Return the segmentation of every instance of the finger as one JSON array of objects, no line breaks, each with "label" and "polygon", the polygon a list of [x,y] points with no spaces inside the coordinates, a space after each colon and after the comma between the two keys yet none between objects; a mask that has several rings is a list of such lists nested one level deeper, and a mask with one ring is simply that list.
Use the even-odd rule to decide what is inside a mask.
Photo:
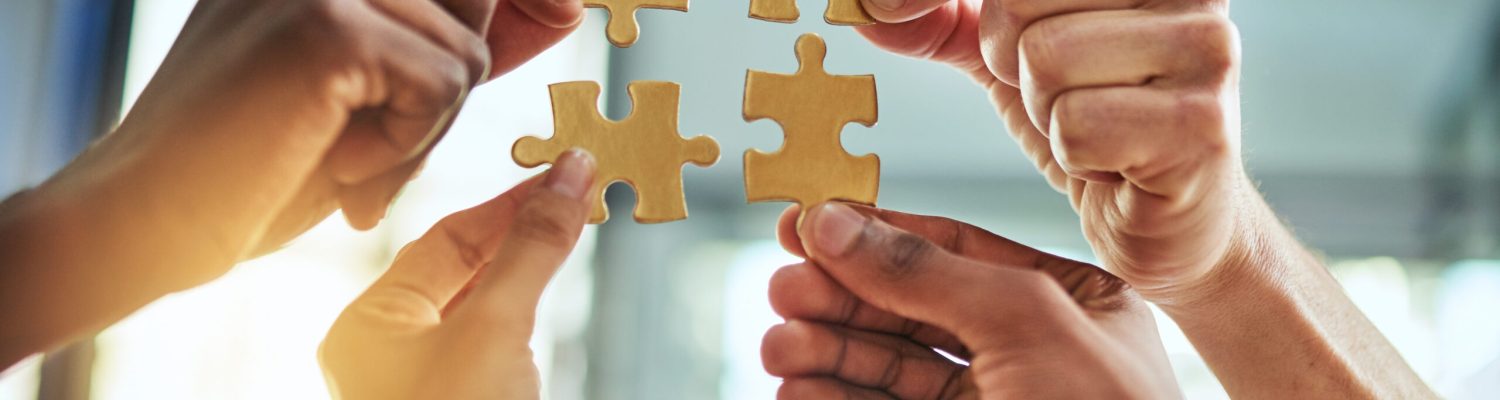
[{"label": "finger", "polygon": [[963,257],[980,261],[989,267],[1033,269],[1048,275],[1084,309],[1100,311],[1114,310],[1134,300],[1130,287],[1121,279],[1096,266],[1047,253],[1016,242],[978,227],[948,218],[910,214],[858,205],[850,205],[861,213],[884,222],[893,227],[927,239],[942,248]]},{"label": "finger", "polygon": [[861,0],[862,4],[867,12],[878,21],[886,23],[897,23],[906,22],[926,15],[944,5],[957,0]]},{"label": "finger", "polygon": [[1059,94],[1076,89],[1122,86],[1180,87],[1204,84],[1219,87],[1232,78],[1237,64],[1235,29],[1227,18],[1211,12],[1165,14],[1152,11],[1127,10],[1077,13],[1046,19],[1035,23],[1021,35],[1020,44],[1022,94],[1033,123],[1047,135],[1054,98]]},{"label": "finger", "polygon": [[1022,33],[1035,22],[1048,18],[1067,14],[1090,11],[1125,10],[1137,8],[1145,4],[1147,0],[1077,0],[1055,1],[1013,0],[984,0],[980,19],[981,23],[978,27],[978,40],[985,44],[981,49],[991,73],[1001,81],[1013,87],[1019,87],[1018,44]]},{"label": "finger", "polygon": [[356,230],[369,230],[377,226],[386,216],[396,197],[404,186],[411,181],[425,160],[424,156],[389,170],[377,176],[353,185],[341,186],[338,190],[339,205],[349,225]]},{"label": "finger", "polygon": [[[492,56],[490,80],[513,70],[561,40],[576,28],[582,17],[582,6],[580,0],[567,0],[557,3],[557,18],[547,17],[533,17],[542,13],[528,14],[519,3],[527,3],[524,9],[532,9],[545,0],[500,0],[485,36]],[[556,22],[571,18],[570,23],[562,24]],[[551,21],[551,25],[541,21]]]},{"label": "finger", "polygon": [[767,372],[774,376],[788,378],[827,376],[863,387],[879,390],[901,399],[933,399],[950,398],[960,387],[954,384],[962,375],[964,368],[927,348],[899,337],[839,328],[815,323],[794,320],[785,324],[774,326],[765,335],[762,346],[762,358]]},{"label": "finger", "polygon": [[1051,187],[1060,193],[1072,195],[1075,193],[1069,190],[1070,176],[1058,166],[1052,153],[1049,138],[1036,128],[1023,105],[1019,89],[1002,83],[991,86],[990,96],[993,103],[1001,106],[999,110],[1007,132],[1032,162],[1037,170],[1044,176]]},{"label": "finger", "polygon": [[[911,214],[854,204],[844,204],[867,218],[873,218],[924,239],[947,251],[963,257],[980,261],[991,266],[1029,268],[1044,271],[1063,282],[1068,277],[1077,274],[1072,270],[1082,268],[1098,270],[1096,267],[1046,253],[1013,241],[978,227],[948,218]],[[802,257],[807,257],[796,222],[800,210],[794,205],[783,214],[778,225],[778,238],[783,247]]]},{"label": "finger", "polygon": [[497,1],[505,0],[436,0],[436,3],[446,10],[464,26],[471,31],[482,35],[486,32],[493,17]]},{"label": "finger", "polygon": [[480,205],[445,217],[422,236],[402,249],[389,270],[372,286],[370,293],[383,292],[418,295],[433,311],[444,309],[473,278],[476,272],[493,258],[505,233],[504,227],[510,225],[522,201],[528,197],[538,180],[532,179]]},{"label": "finger", "polygon": [[352,185],[381,174],[412,159],[429,147],[449,125],[472,84],[468,65],[452,53],[433,45],[417,33],[397,27],[390,27],[384,41],[390,49],[379,55],[380,70],[389,89],[383,103],[370,105],[352,117],[346,130],[327,156],[327,167],[338,183]]},{"label": "finger", "polygon": [[1045,339],[1069,327],[1084,324],[1084,318],[1052,278],[1038,271],[1026,268],[997,268],[948,252],[922,237],[895,228],[876,219],[867,218],[845,205],[828,203],[810,210],[800,230],[805,246],[813,260],[839,283],[867,303],[901,316],[927,323],[954,334],[971,349],[994,345],[1013,346],[1006,340],[1022,343],[1058,342]]},{"label": "finger", "polygon": [[801,206],[794,204],[783,211],[778,220],[777,227],[777,236],[779,244],[790,253],[798,257],[806,258],[806,253],[802,246],[800,239],[796,232],[798,220],[801,216]]},{"label": "finger", "polygon": [[861,330],[900,336],[929,347],[937,348],[962,359],[969,359],[972,355],[957,338],[947,332],[918,321],[902,317],[869,305],[841,286],[818,267],[807,262],[781,268],[772,277],[770,283],[770,301],[774,311],[783,318],[823,322]]},{"label": "finger", "polygon": [[981,0],[949,0],[935,2],[941,4],[918,17],[899,23],[885,23],[856,27],[857,31],[878,47],[899,55],[945,63],[969,74],[984,86],[995,81],[985,66],[980,50],[978,33]]},{"label": "finger", "polygon": [[553,28],[567,28],[575,26],[582,18],[583,5],[581,0],[511,0],[518,9],[538,22]]},{"label": "finger", "polygon": [[777,393],[777,400],[823,400],[832,399],[855,400],[897,400],[888,394],[874,390],[827,378],[799,378],[797,379],[788,379],[783,382]]},{"label": "finger", "polygon": [[1082,175],[1092,172],[1118,173],[1147,193],[1172,199],[1191,198],[1216,179],[1211,174],[1220,169],[1210,167],[1233,160],[1238,151],[1232,127],[1239,123],[1233,107],[1226,107],[1223,100],[1211,90],[1193,91],[1186,90],[1168,91],[1145,87],[1115,87],[1068,91],[1059,96],[1053,111],[1051,150],[1060,166],[1071,175]]},{"label": "finger", "polygon": [[580,235],[594,200],[590,198],[589,188],[594,178],[595,162],[587,152],[575,149],[564,154],[522,203],[512,221],[495,257],[486,267],[485,275],[481,277],[465,306],[458,311],[477,313],[485,320],[501,319],[514,324],[518,319],[529,323],[544,288],[572,250]]},{"label": "finger", "polygon": [[400,0],[372,0],[373,4],[388,17],[426,37],[435,45],[447,50],[464,61],[468,68],[471,84],[477,83],[488,75],[489,49],[481,34],[493,9],[492,0],[447,0],[443,2]]}]

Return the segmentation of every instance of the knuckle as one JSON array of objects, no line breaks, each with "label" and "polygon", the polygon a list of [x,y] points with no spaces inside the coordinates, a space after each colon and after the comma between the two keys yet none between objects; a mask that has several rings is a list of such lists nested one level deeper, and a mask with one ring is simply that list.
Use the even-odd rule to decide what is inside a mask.
[{"label": "knuckle", "polygon": [[1106,117],[1089,102],[1075,93],[1068,93],[1059,98],[1054,107],[1054,128],[1051,133],[1055,155],[1058,161],[1066,165],[1075,166],[1086,163],[1093,157],[1089,135],[1104,127],[1097,121]]},{"label": "knuckle", "polygon": [[1055,73],[1057,67],[1066,61],[1059,59],[1068,53],[1062,50],[1067,48],[1067,36],[1057,24],[1049,23],[1044,21],[1028,28],[1021,33],[1018,45],[1021,55],[1019,62],[1023,64],[1031,85],[1043,90],[1055,87],[1059,80]]},{"label": "knuckle", "polygon": [[477,84],[485,79],[488,72],[490,60],[490,53],[489,46],[482,37],[474,34],[469,34],[465,36],[464,53],[462,56],[466,63],[469,69],[470,84]]},{"label": "knuckle", "polygon": [[1042,271],[1033,269],[1031,270],[1020,270],[1018,276],[1006,278],[1017,282],[1017,287],[1021,290],[1030,295],[1038,295],[1054,291],[1058,286],[1054,278]]},{"label": "knuckle", "polygon": [[[1053,134],[1060,136],[1076,136],[1078,132],[1088,132],[1098,128],[1096,121],[1101,118],[1101,115],[1093,104],[1075,92],[1061,94],[1053,103],[1052,115],[1054,130]],[[1081,143],[1070,143],[1076,145]]]},{"label": "knuckle", "polygon": [[1202,155],[1216,158],[1226,156],[1233,150],[1227,125],[1231,123],[1228,113],[1219,97],[1209,93],[1188,93],[1178,97],[1175,106],[1174,115],[1180,117],[1179,128],[1186,130],[1195,140],[1194,144]]},{"label": "knuckle", "polygon": [[560,198],[550,198],[544,190],[532,193],[533,198],[517,214],[510,234],[519,239],[547,247],[560,249],[569,247],[575,239],[575,226],[581,223],[578,211],[569,206],[574,203]]},{"label": "knuckle", "polygon": [[1037,17],[1039,2],[1024,0],[1000,0],[1000,12],[1001,22],[1005,24],[1015,31],[1020,31],[1033,22],[1033,20]]},{"label": "knuckle", "polygon": [[890,234],[882,244],[881,262],[882,270],[887,277],[898,279],[912,275],[929,262],[937,250],[935,245],[921,236],[905,232],[895,232]]},{"label": "knuckle", "polygon": [[1234,23],[1224,16],[1212,13],[1195,13],[1185,18],[1178,23],[1174,32],[1177,37],[1187,38],[1194,43],[1195,53],[1194,68],[1214,82],[1227,82],[1234,78],[1240,62],[1238,30]]}]

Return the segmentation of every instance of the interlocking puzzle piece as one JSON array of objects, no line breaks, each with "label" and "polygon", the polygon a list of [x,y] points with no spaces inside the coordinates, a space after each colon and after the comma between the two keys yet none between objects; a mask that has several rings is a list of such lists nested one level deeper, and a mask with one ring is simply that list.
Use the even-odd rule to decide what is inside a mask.
[{"label": "interlocking puzzle piece", "polygon": [[609,218],[603,195],[609,185],[616,182],[625,182],[635,188],[637,199],[634,218],[641,223],[667,222],[687,218],[681,173],[683,164],[690,162],[701,167],[707,167],[717,162],[719,155],[718,143],[705,135],[684,140],[678,131],[679,85],[671,82],[641,81],[630,83],[628,92],[633,104],[632,113],[622,121],[612,121],[602,116],[597,109],[601,88],[597,82],[578,81],[550,85],[555,126],[553,136],[546,140],[535,137],[522,137],[513,147],[513,159],[526,169],[553,162],[563,153],[572,148],[586,149],[595,157],[597,168],[596,179],[590,191],[599,198],[590,216],[590,224],[600,224]]},{"label": "interlocking puzzle piece", "polygon": [[[825,22],[834,25],[868,25],[877,22],[864,9],[858,0],[828,0],[828,6],[824,15]],[[796,22],[800,16],[795,0],[751,0],[750,17],[773,22],[789,23]]]},{"label": "interlocking puzzle piece", "polygon": [[689,0],[584,0],[584,6],[591,8],[603,8],[611,15],[606,30],[606,35],[613,45],[620,47],[629,47],[637,41],[639,34],[639,26],[635,14],[639,8],[672,10],[686,12],[689,7]]},{"label": "interlocking puzzle piece", "polygon": [[827,48],[823,40],[815,34],[805,34],[797,40],[796,51],[801,65],[793,76],[751,70],[747,74],[743,114],[747,123],[768,117],[779,123],[784,133],[784,143],[778,152],[766,154],[752,149],[746,151],[744,161],[746,193],[749,202],[790,201],[808,207],[831,200],[837,200],[873,205],[878,197],[880,163],[877,155],[852,156],[840,145],[843,127],[852,122],[872,127],[879,119],[874,75],[846,76],[829,75],[823,66]]}]

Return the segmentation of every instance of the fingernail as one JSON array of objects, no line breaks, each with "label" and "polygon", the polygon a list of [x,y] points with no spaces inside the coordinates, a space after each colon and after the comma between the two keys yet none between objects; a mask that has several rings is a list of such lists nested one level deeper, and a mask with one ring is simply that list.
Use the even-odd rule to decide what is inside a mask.
[{"label": "fingernail", "polygon": [[864,217],[845,205],[830,203],[823,206],[816,214],[813,222],[814,236],[814,243],[822,253],[832,256],[842,256],[852,247],[859,238],[864,226]]},{"label": "fingernail", "polygon": [[568,151],[558,158],[553,167],[544,179],[543,186],[551,190],[573,199],[582,199],[586,194],[590,186],[594,172],[595,160],[588,152],[576,148]]},{"label": "fingernail", "polygon": [[869,0],[877,7],[887,11],[894,11],[899,9],[904,6],[907,0]]}]

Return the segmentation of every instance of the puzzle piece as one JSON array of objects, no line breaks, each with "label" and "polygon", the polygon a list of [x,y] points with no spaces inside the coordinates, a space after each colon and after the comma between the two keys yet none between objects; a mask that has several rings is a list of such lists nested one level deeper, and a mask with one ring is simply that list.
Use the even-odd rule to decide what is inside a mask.
[{"label": "puzzle piece", "polygon": [[873,205],[878,195],[880,163],[876,155],[851,156],[841,146],[841,131],[850,121],[872,126],[879,120],[874,75],[838,76],[829,74],[822,68],[827,49],[823,40],[816,34],[805,34],[797,40],[796,51],[801,64],[798,73],[790,75],[753,71],[747,73],[743,114],[747,123],[768,117],[779,123],[784,133],[784,143],[778,152],[766,154],[752,149],[746,151],[744,161],[746,193],[750,202],[791,201],[802,205],[804,210],[811,206],[831,200],[838,200]]},{"label": "puzzle piece", "polygon": [[639,26],[635,14],[640,8],[673,10],[687,12],[689,7],[689,0],[584,0],[584,6],[591,8],[603,8],[611,15],[606,30],[606,35],[613,45],[620,47],[629,47],[637,41],[639,34]]},{"label": "puzzle piece", "polygon": [[581,81],[554,84],[550,86],[555,125],[553,137],[546,140],[535,137],[522,137],[513,147],[513,158],[519,165],[529,168],[554,161],[568,149],[579,148],[589,151],[596,158],[597,172],[591,192],[599,196],[588,222],[595,225],[609,219],[603,193],[610,184],[623,181],[635,188],[637,199],[634,217],[640,223],[667,222],[687,218],[681,173],[683,164],[690,162],[703,168],[716,163],[719,157],[719,146],[711,137],[699,136],[684,140],[678,131],[679,85],[671,82],[651,81],[632,82],[627,88],[633,104],[632,113],[622,121],[612,121],[602,116],[597,108],[601,88],[597,82]]},{"label": "puzzle piece", "polygon": [[[864,9],[858,0],[828,0],[828,6],[824,15],[825,22],[834,25],[868,25],[876,22]],[[789,23],[796,22],[800,16],[795,0],[751,0],[750,17],[773,22]]]}]

